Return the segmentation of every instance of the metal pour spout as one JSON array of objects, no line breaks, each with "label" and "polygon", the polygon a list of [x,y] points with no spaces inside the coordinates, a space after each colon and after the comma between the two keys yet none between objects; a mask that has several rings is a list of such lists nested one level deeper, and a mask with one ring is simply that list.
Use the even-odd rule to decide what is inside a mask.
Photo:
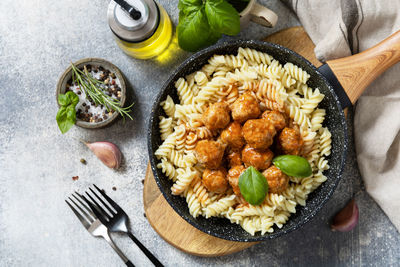
[{"label": "metal pour spout", "polygon": [[140,11],[139,11],[134,7],[128,3],[124,0],[114,0],[117,4],[121,6],[125,11],[129,13],[130,17],[135,20],[139,20],[140,19],[142,15]]}]

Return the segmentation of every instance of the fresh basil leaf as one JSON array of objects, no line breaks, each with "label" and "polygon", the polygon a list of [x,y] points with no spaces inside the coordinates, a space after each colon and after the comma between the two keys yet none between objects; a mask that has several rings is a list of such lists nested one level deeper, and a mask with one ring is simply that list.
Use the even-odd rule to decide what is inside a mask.
[{"label": "fresh basil leaf", "polygon": [[312,169],[308,161],[304,158],[299,156],[291,155],[280,155],[282,156],[275,157],[273,160],[273,164],[283,172],[289,176],[300,177],[300,178],[305,177],[309,177],[312,173]]},{"label": "fresh basil leaf", "polygon": [[68,113],[67,108],[62,106],[58,111],[56,118],[58,126],[60,130],[63,134],[67,132],[67,131],[76,123],[70,119],[68,119]]},{"label": "fresh basil leaf", "polygon": [[76,113],[75,106],[74,106],[71,105],[66,108],[67,118],[69,120],[75,124],[76,120]]},{"label": "fresh basil leaf", "polygon": [[206,45],[211,45],[217,42],[222,36],[222,34],[218,32],[214,31],[211,30],[209,35],[207,43],[209,43]]},{"label": "fresh basil leaf", "polygon": [[208,22],[212,29],[218,32],[229,35],[237,35],[240,31],[240,18],[238,13],[236,9],[230,4],[224,0],[207,0],[205,6],[205,11],[207,16]]},{"label": "fresh basil leaf", "polygon": [[64,94],[59,94],[58,97],[58,103],[62,106],[68,106],[71,102],[71,100]]},{"label": "fresh basil leaf", "polygon": [[178,41],[181,48],[188,51],[196,51],[205,46],[209,44],[210,28],[208,24],[204,9],[204,7],[202,7],[192,12],[179,18],[179,23],[177,28],[178,36]]},{"label": "fresh basil leaf", "polygon": [[263,202],[268,191],[268,183],[266,178],[258,171],[252,166],[250,166],[240,175],[239,180],[239,185],[240,191],[244,198],[247,202],[253,205],[258,205]]},{"label": "fresh basil leaf", "polygon": [[65,95],[69,100],[71,104],[75,107],[78,102],[79,102],[79,98],[78,95],[71,91],[68,91]]},{"label": "fresh basil leaf", "polygon": [[202,0],[179,0],[178,7],[180,11],[181,14],[181,12],[185,15],[186,15],[199,9],[204,5]]}]

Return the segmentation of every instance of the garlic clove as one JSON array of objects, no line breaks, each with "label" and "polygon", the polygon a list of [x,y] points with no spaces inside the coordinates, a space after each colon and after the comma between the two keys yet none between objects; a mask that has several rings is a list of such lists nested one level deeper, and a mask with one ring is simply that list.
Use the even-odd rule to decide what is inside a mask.
[{"label": "garlic clove", "polygon": [[359,219],[359,212],[358,207],[354,199],[352,199],[345,207],[336,214],[331,225],[331,229],[334,231],[338,231],[343,232],[351,231],[357,224]]},{"label": "garlic clove", "polygon": [[105,142],[97,142],[89,143],[85,142],[85,144],[107,167],[115,169],[119,168],[119,167],[121,163],[122,156],[121,152],[118,147],[114,144],[113,143],[104,141]]}]

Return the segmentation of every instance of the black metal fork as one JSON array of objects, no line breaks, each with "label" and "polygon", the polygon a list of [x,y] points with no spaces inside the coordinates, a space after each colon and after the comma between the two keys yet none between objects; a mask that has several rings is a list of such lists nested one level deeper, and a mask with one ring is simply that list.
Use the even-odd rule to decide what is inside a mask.
[{"label": "black metal fork", "polygon": [[[83,198],[87,203],[101,222],[107,227],[110,232],[121,232],[126,233],[152,263],[157,267],[164,266],[131,232],[128,227],[129,222],[129,218],[122,208],[107,195],[104,191],[100,189],[94,184],[93,185],[98,193],[102,195],[105,201],[91,188],[89,189],[96,199],[90,194],[86,191],[86,194],[89,199],[87,199],[84,195]],[[101,202],[102,206],[99,204]]]}]

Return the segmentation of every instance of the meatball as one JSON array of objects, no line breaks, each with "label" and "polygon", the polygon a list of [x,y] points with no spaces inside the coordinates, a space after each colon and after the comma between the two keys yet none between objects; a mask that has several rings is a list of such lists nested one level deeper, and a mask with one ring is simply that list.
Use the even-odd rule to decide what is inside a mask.
[{"label": "meatball", "polygon": [[279,169],[275,166],[271,166],[271,167],[265,170],[262,174],[264,175],[268,182],[269,188],[269,192],[272,193],[280,193],[284,191],[287,187],[289,182],[289,177],[285,174]]},{"label": "meatball", "polygon": [[203,173],[202,179],[204,185],[209,191],[217,193],[223,193],[228,189],[227,173],[225,169],[221,167],[220,169],[214,170],[206,169]]},{"label": "meatball", "polygon": [[275,127],[270,123],[264,119],[256,119],[254,120],[248,120],[244,125],[242,129],[242,133],[246,141],[251,147],[259,149],[267,149],[273,143],[273,139],[276,134]]},{"label": "meatball", "polygon": [[225,128],[229,123],[230,121],[230,113],[229,115],[230,110],[228,104],[224,102],[221,102],[210,105],[203,114],[202,116],[202,120],[205,126],[210,130],[216,130]]},{"label": "meatball", "polygon": [[241,194],[239,186],[239,178],[242,173],[243,172],[245,171],[245,167],[243,165],[239,165],[231,168],[228,172],[228,181],[232,188],[234,193],[238,196],[241,196]]},{"label": "meatball", "polygon": [[232,118],[240,123],[241,123],[249,119],[253,119],[258,117],[259,116],[261,112],[257,101],[255,97],[249,94],[243,94],[233,103],[231,107],[232,109]]},{"label": "meatball", "polygon": [[272,151],[268,149],[264,150],[258,149],[253,148],[248,145],[246,145],[242,151],[241,156],[242,154],[242,160],[246,167],[252,166],[259,170],[264,170],[268,168],[271,164],[273,157],[274,156]]},{"label": "meatball", "polygon": [[232,149],[240,149],[245,143],[244,139],[242,135],[242,128],[239,122],[232,122],[228,127],[221,132],[221,137],[222,141],[229,145]]},{"label": "meatball", "polygon": [[268,121],[275,127],[276,131],[280,131],[281,130],[287,126],[287,120],[284,114],[281,113],[277,111],[266,111],[262,114],[262,118],[266,119]]},{"label": "meatball", "polygon": [[224,153],[224,147],[219,142],[210,140],[203,140],[198,142],[195,148],[195,153],[197,158],[200,163],[206,165],[204,166],[210,169],[217,169],[221,164]]},{"label": "meatball", "polygon": [[241,155],[239,151],[230,151],[227,156],[229,161],[229,165],[232,167],[235,166],[240,165],[242,164]]},{"label": "meatball", "polygon": [[303,145],[303,141],[299,132],[292,128],[287,128],[287,127],[282,130],[282,131],[279,136],[279,149],[285,154],[295,155],[299,155],[301,151]]}]

